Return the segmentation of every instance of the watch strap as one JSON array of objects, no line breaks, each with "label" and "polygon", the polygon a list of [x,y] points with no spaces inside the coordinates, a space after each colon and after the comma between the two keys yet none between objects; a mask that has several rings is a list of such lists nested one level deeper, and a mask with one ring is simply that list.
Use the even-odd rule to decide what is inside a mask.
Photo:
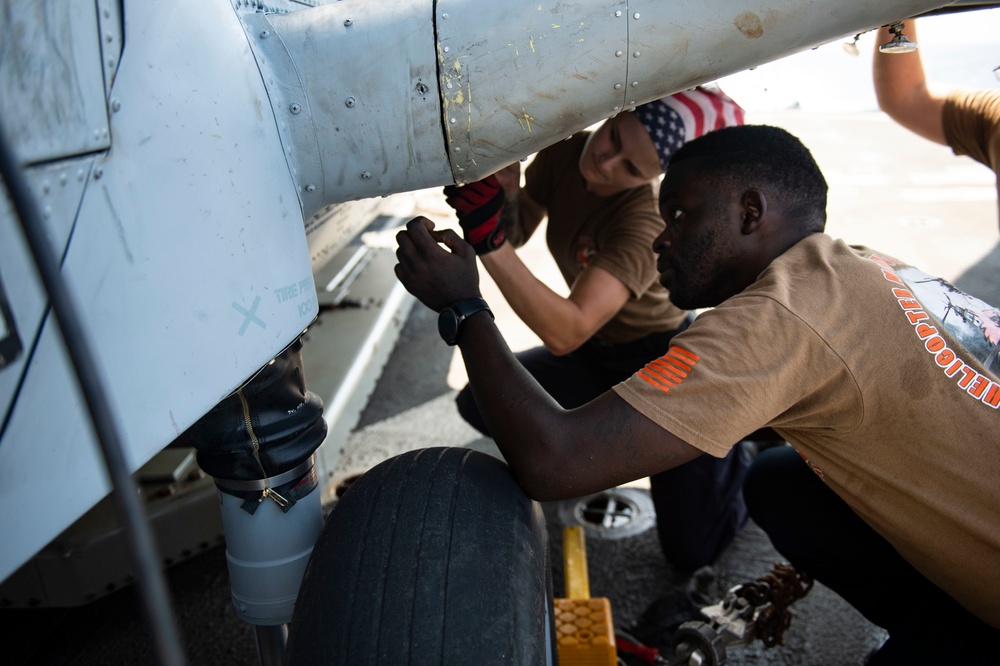
[{"label": "watch strap", "polygon": [[493,314],[485,300],[478,297],[462,299],[450,306],[456,314],[460,321],[480,311],[485,310],[490,313],[491,318],[494,318]]},{"label": "watch strap", "polygon": [[[496,319],[485,300],[479,297],[460,299],[460,300],[444,309],[439,317],[439,331],[446,342],[450,345],[456,345],[463,321],[472,315],[484,310],[490,314],[491,319]],[[449,325],[442,329],[440,317],[447,317],[452,315],[453,319],[449,324],[453,324],[453,331]],[[446,335],[445,328],[449,329]]]}]

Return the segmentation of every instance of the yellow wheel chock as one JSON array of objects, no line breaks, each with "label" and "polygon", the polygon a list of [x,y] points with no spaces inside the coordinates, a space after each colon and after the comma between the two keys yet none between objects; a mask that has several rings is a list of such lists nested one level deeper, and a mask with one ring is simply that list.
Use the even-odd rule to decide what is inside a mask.
[{"label": "yellow wheel chock", "polygon": [[560,666],[616,666],[617,660],[615,638],[610,603],[607,598],[590,598],[584,530],[582,526],[564,526],[563,531],[564,580],[566,598],[556,599],[554,603],[557,646]]}]

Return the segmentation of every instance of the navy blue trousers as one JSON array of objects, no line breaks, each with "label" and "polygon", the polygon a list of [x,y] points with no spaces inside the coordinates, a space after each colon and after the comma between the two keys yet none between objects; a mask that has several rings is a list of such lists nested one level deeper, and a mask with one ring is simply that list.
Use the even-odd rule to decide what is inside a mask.
[{"label": "navy blue trousers", "polygon": [[1000,665],[1000,631],[979,620],[911,566],[899,553],[861,518],[809,468],[793,448],[784,446],[760,452],[745,479],[744,494],[752,518],[769,536],[775,548],[794,566],[835,591],[874,624],[886,629],[890,637],[868,663],[874,665],[961,664],[965,666]]},{"label": "navy blue trousers", "polygon": [[[723,459],[704,455],[681,466],[650,477],[652,498],[656,512],[658,534],[666,558],[677,570],[692,571],[714,561],[745,523],[748,515],[742,496],[742,483],[751,460],[749,451],[741,442]],[[652,335],[635,342],[619,346],[591,340],[573,353],[556,357],[542,346],[518,353],[517,358],[559,404],[568,409],[583,405],[630,376],[648,362],[664,354],[675,332]],[[470,387],[466,386],[455,399],[462,417],[486,436],[490,435],[473,397]]]}]

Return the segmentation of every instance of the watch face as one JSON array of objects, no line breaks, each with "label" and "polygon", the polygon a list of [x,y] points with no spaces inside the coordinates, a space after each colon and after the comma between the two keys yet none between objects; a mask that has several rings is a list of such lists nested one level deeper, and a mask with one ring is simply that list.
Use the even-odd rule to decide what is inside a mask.
[{"label": "watch face", "polygon": [[456,341],[458,330],[458,326],[459,322],[457,316],[451,308],[446,308],[440,312],[438,320],[438,327],[440,335],[447,343],[452,344]]}]

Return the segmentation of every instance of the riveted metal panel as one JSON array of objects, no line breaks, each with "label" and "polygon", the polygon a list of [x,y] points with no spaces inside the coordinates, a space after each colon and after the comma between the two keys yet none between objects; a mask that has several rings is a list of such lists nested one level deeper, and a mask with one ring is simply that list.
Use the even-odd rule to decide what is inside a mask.
[{"label": "riveted metal panel", "polygon": [[285,159],[292,177],[296,183],[296,193],[303,211],[316,208],[322,201],[323,171],[317,148],[317,132],[311,118],[310,103],[300,78],[287,48],[264,13],[240,13],[250,44],[261,68],[262,79],[266,87],[281,140]]},{"label": "riveted metal panel", "polygon": [[841,0],[837,2],[804,2],[800,0],[751,0],[736,3],[731,0],[705,0],[677,2],[662,2],[658,0],[629,0],[629,106],[633,106],[783,57],[849,35],[853,35],[946,4],[938,0],[882,0],[875,2],[860,0]]},{"label": "riveted metal panel", "polygon": [[104,74],[105,90],[111,90],[120,60],[123,46],[124,18],[121,13],[122,6],[119,0],[97,0],[97,13],[100,38],[101,60],[102,70]]},{"label": "riveted metal panel", "polygon": [[450,180],[440,121],[440,102],[437,94],[431,3],[427,0],[392,0],[384,2],[339,3],[281,15],[247,18],[248,34],[261,66],[288,159],[302,199],[304,215],[308,218],[325,205],[442,184]]},{"label": "riveted metal panel", "polygon": [[110,142],[97,16],[94,4],[90,2],[8,0],[4,5],[4,19],[0,23],[0,121],[20,162],[34,163],[108,149]]},{"label": "riveted metal panel", "polygon": [[25,180],[29,186],[47,232],[53,251],[57,257],[61,257],[65,251],[74,225],[85,189],[92,175],[93,166],[97,158],[93,156],[88,156],[35,166],[24,171]]},{"label": "riveted metal panel", "polygon": [[437,53],[440,63],[440,79],[450,159],[456,181],[473,181],[621,110],[627,79],[627,3],[613,0],[567,3],[550,0],[517,0],[485,3],[468,0],[443,0],[436,5]]}]

